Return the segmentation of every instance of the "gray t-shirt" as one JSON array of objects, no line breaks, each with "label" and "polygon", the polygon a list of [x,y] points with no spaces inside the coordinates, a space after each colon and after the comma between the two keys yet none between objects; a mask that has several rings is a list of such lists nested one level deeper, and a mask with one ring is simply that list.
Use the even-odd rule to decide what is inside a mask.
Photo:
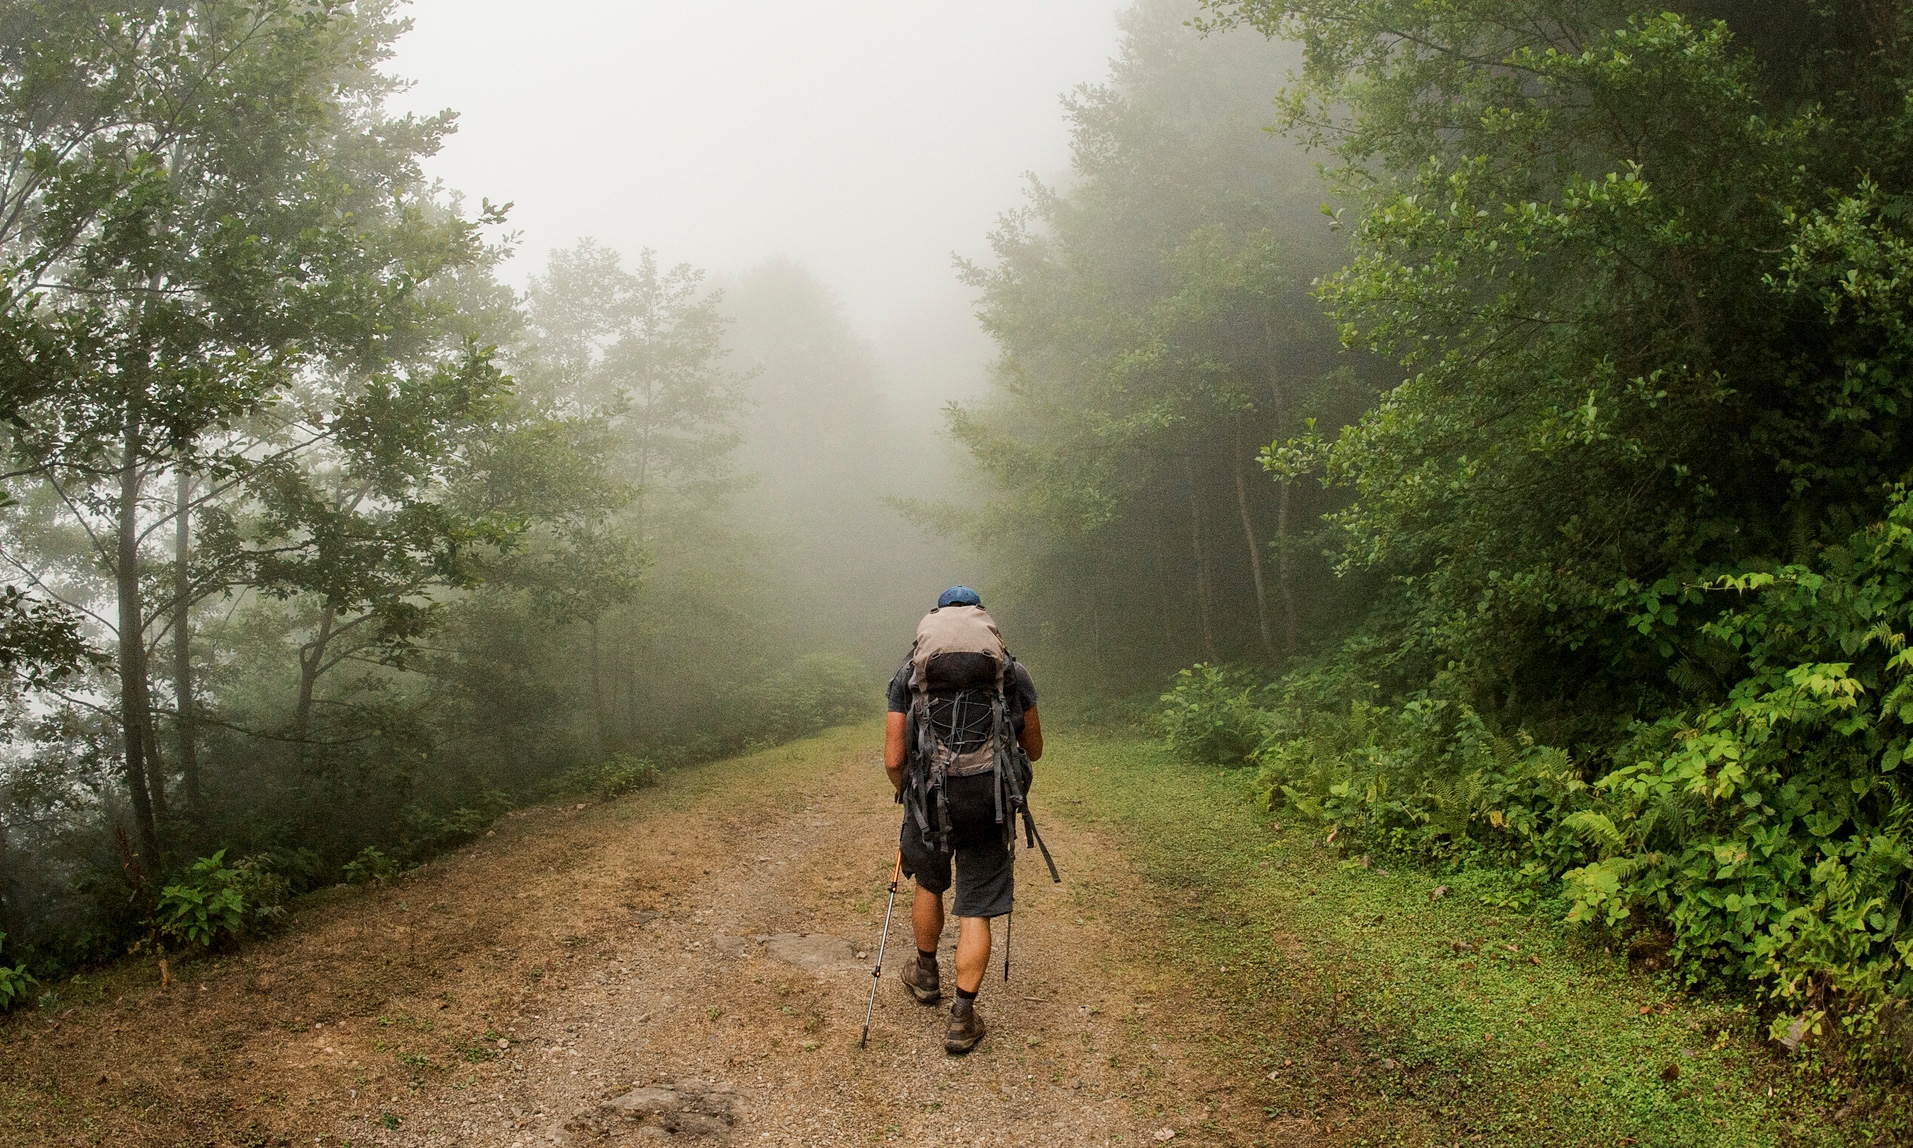
[{"label": "gray t-shirt", "polygon": [[[1006,701],[1014,730],[1020,736],[1024,726],[1026,711],[1036,707],[1038,699],[1037,691],[1027,668],[1019,661],[1012,665],[1011,680],[1006,683]],[[889,683],[887,696],[889,713],[908,713],[910,709],[910,686],[911,666],[907,657]]]}]

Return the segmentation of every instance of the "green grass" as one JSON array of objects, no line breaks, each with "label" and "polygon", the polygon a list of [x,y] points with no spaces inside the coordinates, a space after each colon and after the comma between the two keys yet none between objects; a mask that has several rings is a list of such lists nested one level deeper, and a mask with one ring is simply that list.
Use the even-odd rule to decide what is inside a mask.
[{"label": "green grass", "polygon": [[[1808,1055],[1789,1061],[1769,1049],[1746,1002],[1722,995],[1685,994],[1669,980],[1636,973],[1597,936],[1558,923],[1558,906],[1524,906],[1495,870],[1438,875],[1413,868],[1389,872],[1340,857],[1313,827],[1282,826],[1248,801],[1243,774],[1186,766],[1144,740],[1111,736],[1055,739],[1034,798],[1039,814],[1068,817],[1115,837],[1138,868],[1162,928],[1145,932],[1156,958],[1218,1014],[1208,1029],[1217,1066],[1240,1073],[1271,1120],[1271,1142],[1283,1143],[1282,1119],[1309,1120],[1316,1137],[1347,1144],[1454,1145],[1816,1146],[1912,1143],[1903,1092],[1857,1085]],[[1100,912],[1121,913],[1123,892],[1102,890]]]}]

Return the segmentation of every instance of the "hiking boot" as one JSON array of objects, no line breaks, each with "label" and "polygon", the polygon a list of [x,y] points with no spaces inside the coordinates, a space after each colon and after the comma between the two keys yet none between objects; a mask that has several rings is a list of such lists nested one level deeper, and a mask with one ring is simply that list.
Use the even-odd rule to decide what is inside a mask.
[{"label": "hiking boot", "polygon": [[901,978],[907,989],[918,1002],[924,1004],[936,1004],[941,998],[939,969],[935,956],[925,959],[920,952],[915,960],[904,963],[901,973]]},{"label": "hiking boot", "polygon": [[958,998],[954,1003],[944,1041],[945,1052],[953,1056],[967,1054],[984,1038],[987,1028],[975,1008],[974,1001]]}]

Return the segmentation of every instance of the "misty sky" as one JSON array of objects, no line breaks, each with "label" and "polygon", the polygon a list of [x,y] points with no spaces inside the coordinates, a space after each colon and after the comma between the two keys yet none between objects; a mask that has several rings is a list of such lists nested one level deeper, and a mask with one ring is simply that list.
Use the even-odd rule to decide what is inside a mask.
[{"label": "misty sky", "polygon": [[546,251],[588,235],[629,254],[650,245],[664,258],[735,273],[775,253],[798,259],[838,292],[857,327],[872,335],[964,310],[965,293],[953,285],[950,252],[982,256],[995,215],[1020,203],[1023,171],[1053,176],[1067,165],[1066,132],[1057,97],[1080,82],[1102,79],[1117,42],[1116,0],[669,0],[545,0],[413,0],[414,31],[402,41],[395,71],[418,82],[400,105],[416,110],[456,109],[462,126],[432,171],[472,198],[516,201],[512,218],[525,237],[512,280],[542,265]]}]

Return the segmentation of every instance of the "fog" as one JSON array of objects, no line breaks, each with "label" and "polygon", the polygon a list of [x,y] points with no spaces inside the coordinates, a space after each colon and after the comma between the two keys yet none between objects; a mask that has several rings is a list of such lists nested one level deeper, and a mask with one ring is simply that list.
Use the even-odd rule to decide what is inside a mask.
[{"label": "fog", "polygon": [[427,169],[469,196],[515,203],[510,219],[523,236],[520,278],[549,250],[588,236],[627,254],[651,246],[667,260],[738,273],[773,255],[800,262],[839,295],[858,332],[880,342],[913,325],[945,330],[950,312],[968,310],[950,272],[951,252],[980,255],[992,220],[1019,201],[1025,171],[1052,175],[1067,162],[1067,135],[1058,97],[1080,83],[1100,79],[1119,36],[1112,0],[993,0],[955,5],[887,0],[715,0],[696,4],[570,0],[533,6],[501,0],[413,0],[414,31],[402,40],[392,71],[415,82],[396,106],[422,112],[456,109],[460,131]]},{"label": "fog", "polygon": [[[957,282],[952,257],[984,257],[994,221],[1021,202],[1029,175],[1052,180],[1068,168],[1068,136],[1061,95],[1104,76],[1120,36],[1113,0],[947,5],[860,0],[797,4],[736,0],[705,4],[573,2],[530,7],[501,0],[415,0],[391,71],[413,82],[394,106],[423,114],[455,109],[459,129],[426,171],[469,199],[508,203],[517,250],[500,277],[521,287],[553,251],[589,237],[629,258],[646,249],[705,270],[721,290],[803,273],[811,281],[784,320],[763,311],[761,292],[732,334],[733,369],[756,370],[738,466],[759,492],[736,503],[739,519],[782,553],[785,578],[802,587],[843,647],[870,661],[889,659],[878,634],[898,645],[921,598],[948,581],[987,581],[976,554],[905,523],[884,500],[945,497],[957,480],[955,455],[941,433],[943,404],[982,394],[994,348],[974,320],[972,292]],[[857,412],[831,431],[809,408]],[[842,309],[835,319],[818,311],[817,287]]]}]

